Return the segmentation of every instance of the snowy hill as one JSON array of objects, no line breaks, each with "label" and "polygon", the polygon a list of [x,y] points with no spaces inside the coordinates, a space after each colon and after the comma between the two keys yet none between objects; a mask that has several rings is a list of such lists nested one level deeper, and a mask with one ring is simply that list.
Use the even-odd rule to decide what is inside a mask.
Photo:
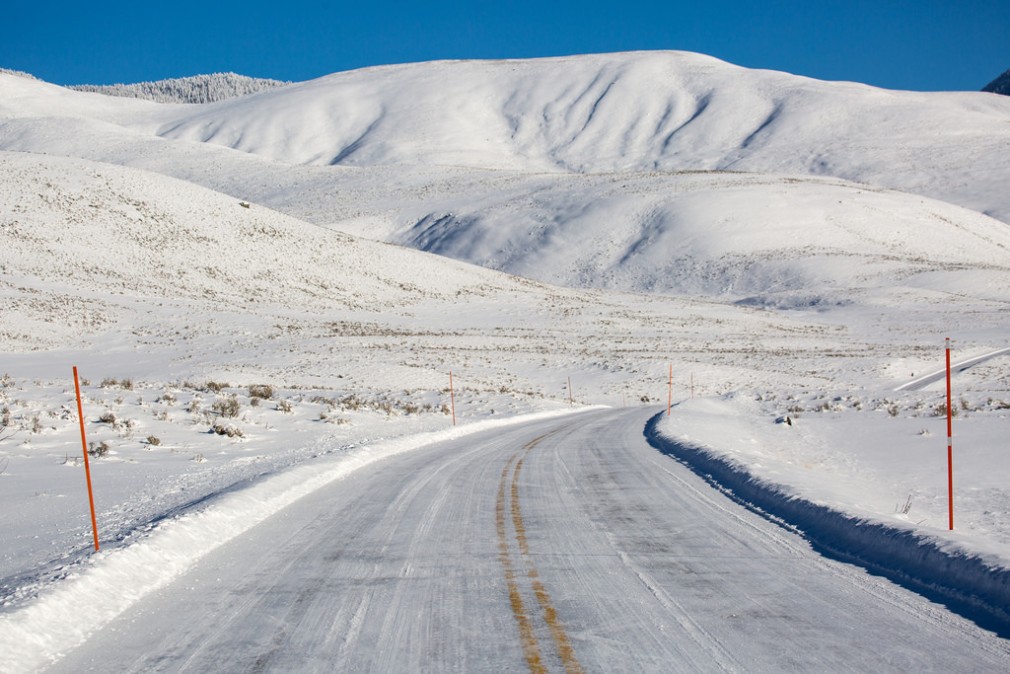
[{"label": "snowy hill", "polygon": [[214,143],[286,162],[324,165],[427,164],[585,173],[623,171],[735,170],[761,173],[827,175],[939,198],[1010,221],[1005,152],[1010,140],[1010,101],[968,93],[918,93],[889,91],[856,84],[822,82],[776,72],[743,69],[706,56],[675,52],[647,52],[518,61],[424,63],[351,71],[302,83],[249,100],[235,100],[200,110],[168,112],[157,132],[164,137]]},{"label": "snowy hill", "polygon": [[142,99],[165,103],[181,103],[202,104],[226,100],[288,85],[290,82],[259,78],[253,78],[228,72],[129,84],[99,85],[74,85],[67,87],[73,90],[99,93],[107,95]]},{"label": "snowy hill", "polygon": [[[156,174],[78,160],[0,152],[0,187],[4,245],[0,256],[9,302],[5,311],[6,347],[49,348],[69,342],[73,334],[98,334],[127,316],[138,321],[138,305],[183,301],[210,311],[271,311],[286,305],[308,313],[368,307],[370,311],[403,310],[424,300],[447,300],[496,286],[502,277],[475,267],[314,227],[263,208],[254,208],[209,190]],[[63,320],[48,326],[58,314]]]},{"label": "snowy hill", "polygon": [[[604,350],[590,357],[581,346],[564,343],[572,321],[594,335],[611,331],[598,323],[599,317],[622,316],[612,329],[624,335],[643,328],[650,340],[657,330],[669,331],[668,320],[702,321],[704,316],[718,317],[721,324],[740,322],[734,332],[747,341],[758,327],[793,322],[744,309],[686,300],[610,295],[551,287],[414,250],[361,239],[299,221],[279,213],[158,174],[81,160],[19,153],[0,153],[0,228],[5,246],[0,247],[0,291],[5,307],[0,350],[25,353],[62,348],[93,353],[106,363],[108,350],[125,349],[135,376],[171,369],[186,376],[200,365],[240,360],[260,372],[274,368],[285,379],[313,378],[319,371],[301,360],[329,359],[336,343],[343,349],[339,365],[326,361],[325,371],[354,371],[348,363],[359,358],[372,386],[383,379],[376,372],[408,367],[409,380],[425,381],[444,359],[441,349],[420,344],[461,342],[464,354],[509,350],[512,363],[482,358],[473,367],[498,373],[528,358],[544,361],[539,348],[523,348],[535,328],[538,345],[549,344],[551,356],[570,363],[570,349],[579,349],[591,360],[610,361]],[[390,344],[375,350],[339,338],[367,336]],[[223,351],[193,346],[200,343],[227,344]],[[651,351],[651,343],[623,366]],[[405,386],[402,378],[379,386]]]},{"label": "snowy hill", "polygon": [[[0,147],[113,162],[160,172],[271,207],[322,226],[411,246],[551,283],[635,291],[707,294],[788,306],[835,302],[853,288],[888,287],[932,268],[1007,268],[1005,228],[972,210],[1010,221],[1010,166],[1003,160],[1010,140],[1010,101],[981,94],[924,94],[885,91],[855,84],[819,82],[776,72],[746,70],[696,54],[661,52],[602,55],[523,61],[425,63],[358,70],[205,106],[150,103],[70,91],[46,83],[0,75]],[[881,186],[931,197],[880,191]],[[817,177],[826,173],[861,182]]]}]

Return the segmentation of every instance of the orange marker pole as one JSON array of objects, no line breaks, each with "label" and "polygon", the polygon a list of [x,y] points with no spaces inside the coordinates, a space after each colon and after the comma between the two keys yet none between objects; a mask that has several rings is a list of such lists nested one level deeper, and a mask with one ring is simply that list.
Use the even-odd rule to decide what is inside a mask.
[{"label": "orange marker pole", "polygon": [[73,366],[73,372],[81,435],[83,455],[88,493],[91,519],[93,527],[94,547],[96,552],[100,548],[97,528],[97,524],[93,494],[85,430],[84,419],[77,366]]},{"label": "orange marker pole", "polygon": [[450,371],[449,375],[450,385],[451,404],[452,416],[452,422],[455,427],[456,421],[454,401],[454,392],[452,372]]},{"label": "orange marker pole", "polygon": [[669,367],[669,374],[668,397],[668,416],[672,415],[671,414],[672,404],[672,362]]},{"label": "orange marker pole", "polygon": [[952,453],[952,410],[950,348],[951,348],[951,339],[946,337],[945,348],[946,372],[947,425],[947,447],[948,481],[949,523],[949,530],[954,530],[953,484]]}]

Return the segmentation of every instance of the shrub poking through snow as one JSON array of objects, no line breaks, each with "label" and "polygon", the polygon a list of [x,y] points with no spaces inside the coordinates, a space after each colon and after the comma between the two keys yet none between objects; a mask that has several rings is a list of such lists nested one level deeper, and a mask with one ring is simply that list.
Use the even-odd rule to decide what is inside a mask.
[{"label": "shrub poking through snow", "polygon": [[216,400],[211,407],[212,411],[223,417],[233,418],[238,416],[241,408],[240,404],[236,396],[233,395],[226,398]]},{"label": "shrub poking through snow", "polygon": [[93,441],[89,443],[88,454],[93,457],[98,458],[106,456],[109,452],[111,448],[109,444],[104,440],[96,445]]},{"label": "shrub poking through snow", "polygon": [[271,385],[259,384],[257,385],[251,385],[248,387],[248,391],[250,398],[271,399],[275,393]]},{"label": "shrub poking through snow", "polygon": [[132,379],[126,378],[119,380],[112,378],[104,378],[100,384],[101,388],[119,387],[126,390],[133,390],[134,386]]},{"label": "shrub poking through snow", "polygon": [[213,433],[231,438],[243,438],[244,436],[243,431],[232,424],[217,423],[212,426],[211,431]]},{"label": "shrub poking through snow", "polygon": [[[940,417],[947,417],[947,404],[944,402],[936,405],[933,409],[933,416]],[[959,409],[955,406],[950,409],[951,417],[957,417]]]},{"label": "shrub poking through snow", "polygon": [[157,446],[161,445],[161,440],[157,437],[153,435],[149,435],[146,439],[147,443],[152,446]]}]

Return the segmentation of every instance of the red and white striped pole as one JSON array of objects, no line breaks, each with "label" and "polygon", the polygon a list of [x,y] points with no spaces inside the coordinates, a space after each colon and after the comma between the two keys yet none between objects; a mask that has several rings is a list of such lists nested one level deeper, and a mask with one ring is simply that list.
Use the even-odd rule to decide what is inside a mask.
[{"label": "red and white striped pole", "polygon": [[952,405],[951,382],[951,341],[948,336],[945,342],[946,378],[947,422],[947,448],[948,482],[949,522],[949,530],[954,530],[953,484],[952,437],[952,418],[953,412]]}]

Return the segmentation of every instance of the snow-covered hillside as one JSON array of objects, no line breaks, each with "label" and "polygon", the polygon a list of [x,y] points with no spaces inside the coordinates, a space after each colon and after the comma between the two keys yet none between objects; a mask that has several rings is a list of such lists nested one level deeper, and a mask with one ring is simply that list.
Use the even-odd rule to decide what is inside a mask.
[{"label": "snow-covered hillside", "polygon": [[[422,252],[361,239],[319,227],[162,175],[81,160],[17,153],[0,153],[0,224],[5,245],[0,250],[4,304],[3,346],[12,353],[59,349],[102,353],[112,348],[150,353],[131,357],[131,371],[116,376],[149,376],[168,368],[181,377],[240,358],[246,367],[271,370],[275,377],[304,382],[341,373],[382,388],[398,385],[442,386],[436,343],[465,345],[463,363],[474,357],[492,382],[512,367],[491,357],[498,350],[510,351],[512,359],[545,361],[542,349],[567,363],[574,348],[604,369],[628,367],[626,341],[620,365],[608,365],[611,337],[603,338],[591,352],[565,341],[569,327],[643,340],[632,348],[640,364],[648,361],[660,335],[668,335],[674,349],[695,339],[695,327],[709,320],[738,323],[732,332],[746,345],[764,326],[803,324],[761,312],[689,300],[612,295],[551,287]],[[339,365],[316,369],[348,337],[367,337],[390,343],[377,351],[352,349]],[[47,359],[18,359],[6,371],[17,373]],[[382,369],[399,373],[388,381],[369,370],[385,360]],[[536,331],[536,346],[526,345],[531,329]],[[312,365],[290,367],[305,358],[311,354]],[[515,389],[528,390],[532,381],[525,381]],[[606,318],[619,313],[618,323]]]},{"label": "snow-covered hillside", "polygon": [[933,196],[1010,220],[1005,154],[1010,144],[1010,101],[969,93],[918,93],[889,91],[856,84],[821,82],[776,72],[748,70],[692,53],[648,52],[516,61],[427,63],[366,69],[333,75],[246,100],[237,100],[197,111],[168,112],[157,132],[164,137],[216,143],[290,163],[361,165],[413,163],[582,172],[661,170],[737,170],[763,173],[828,175]]},{"label": "snow-covered hillside", "polygon": [[424,205],[432,210],[395,232],[393,240],[425,250],[557,284],[649,292],[683,293],[798,307],[848,302],[869,291],[915,284],[924,273],[952,278],[985,269],[1003,275],[1005,289],[1010,291],[1010,227],[1001,222],[943,202],[836,180],[716,173],[687,174],[627,174],[536,178],[469,201],[457,197]]}]

